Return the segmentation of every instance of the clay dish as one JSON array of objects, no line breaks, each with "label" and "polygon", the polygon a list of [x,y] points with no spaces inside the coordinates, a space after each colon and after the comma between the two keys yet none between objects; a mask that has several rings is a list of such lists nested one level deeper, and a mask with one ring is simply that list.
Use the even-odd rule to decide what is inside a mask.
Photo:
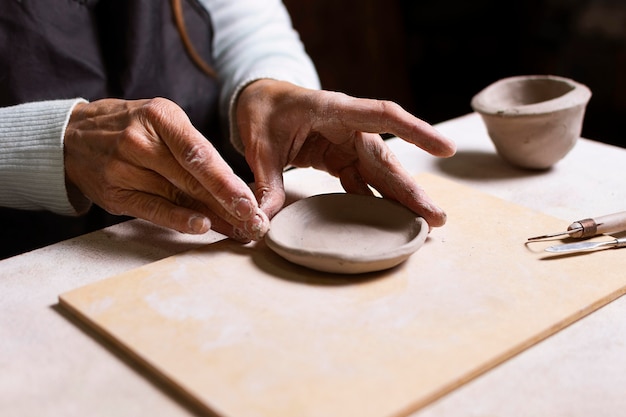
[{"label": "clay dish", "polygon": [[425,220],[400,204],[387,199],[342,193],[322,194],[300,200],[282,209],[272,220],[270,229],[265,239],[268,246],[279,255],[294,263],[320,271],[336,273],[353,274],[383,270],[396,266],[405,260],[423,244],[428,234],[429,227]]},{"label": "clay dish", "polygon": [[480,114],[499,155],[508,162],[519,167],[535,169],[547,169],[563,158],[574,146],[581,133],[586,106],[591,96],[591,91],[584,85],[567,78],[545,75],[531,75],[506,78],[495,82],[474,96],[471,102],[472,108]]}]

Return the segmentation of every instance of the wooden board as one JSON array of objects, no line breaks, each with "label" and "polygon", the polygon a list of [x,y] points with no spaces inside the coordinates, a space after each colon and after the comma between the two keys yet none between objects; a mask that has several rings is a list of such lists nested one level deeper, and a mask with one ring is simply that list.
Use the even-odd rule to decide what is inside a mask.
[{"label": "wooden board", "polygon": [[569,222],[550,217],[435,176],[422,174],[418,180],[449,214],[447,226],[432,231],[425,245],[401,266],[386,272],[354,277],[317,273],[284,261],[261,243],[244,246],[225,240],[60,295],[60,303],[198,404],[220,416],[315,417],[340,416],[381,417],[405,415],[420,408],[626,292],[626,251],[612,250],[551,259],[543,250],[545,243],[524,244],[527,237],[563,229]]}]

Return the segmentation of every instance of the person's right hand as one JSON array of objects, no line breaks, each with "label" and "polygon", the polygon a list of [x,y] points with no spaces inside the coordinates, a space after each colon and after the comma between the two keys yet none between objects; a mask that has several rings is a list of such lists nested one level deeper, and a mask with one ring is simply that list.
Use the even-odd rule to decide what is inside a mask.
[{"label": "person's right hand", "polygon": [[236,107],[236,119],[247,161],[255,177],[255,191],[261,207],[270,218],[280,210],[285,200],[283,169],[288,166],[318,168],[338,177],[346,192],[373,196],[375,189],[381,196],[397,201],[424,218],[432,228],[445,225],[446,215],[417,183],[413,177],[401,164],[378,133],[390,133],[438,157],[449,157],[455,154],[456,145],[429,124],[412,115],[393,102],[352,97],[338,92],[308,89],[286,82],[263,78],[250,84],[240,94]]},{"label": "person's right hand", "polygon": [[67,180],[81,191],[86,197],[112,214],[138,217],[181,232],[198,234],[207,232],[209,228],[242,241],[260,239],[269,228],[269,221],[265,213],[260,209],[252,191],[231,169],[208,140],[193,127],[184,111],[174,103],[165,99],[156,99],[130,101],[110,99],[78,104],[72,112],[65,134],[65,168]]}]

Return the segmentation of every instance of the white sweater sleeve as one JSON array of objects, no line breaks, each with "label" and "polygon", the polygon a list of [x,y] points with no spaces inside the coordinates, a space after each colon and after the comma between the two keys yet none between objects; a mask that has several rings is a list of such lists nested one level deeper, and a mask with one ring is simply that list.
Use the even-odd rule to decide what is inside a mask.
[{"label": "white sweater sleeve", "polygon": [[[75,215],[80,214],[88,209],[90,202],[80,195],[75,197],[68,195],[65,180],[63,145],[64,134],[72,109],[82,99],[34,102],[0,109],[0,206],[28,210],[46,210],[65,215]],[[70,196],[76,205],[70,203]]]},{"label": "white sweater sleeve", "polygon": [[320,88],[320,83],[312,61],[306,53],[298,35],[293,28],[287,11],[281,0],[201,0],[211,16],[214,29],[214,41],[213,45],[215,69],[221,82],[220,109],[224,118],[229,117],[230,136],[234,146],[242,153],[243,149],[236,127],[233,111],[238,94],[248,84],[258,79],[267,78],[290,82],[300,86],[315,89]]}]

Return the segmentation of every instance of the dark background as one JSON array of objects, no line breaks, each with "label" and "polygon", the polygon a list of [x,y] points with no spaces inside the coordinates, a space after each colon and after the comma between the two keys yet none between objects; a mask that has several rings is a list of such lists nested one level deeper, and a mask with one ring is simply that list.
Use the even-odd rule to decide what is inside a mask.
[{"label": "dark background", "polygon": [[473,95],[499,78],[525,74],[550,74],[568,77],[585,84],[592,90],[593,96],[588,106],[583,131],[584,137],[626,147],[626,0],[312,0],[285,0],[294,24],[317,67],[324,88],[343,91],[354,96],[391,99],[427,122],[436,123],[471,112],[469,103]]}]

